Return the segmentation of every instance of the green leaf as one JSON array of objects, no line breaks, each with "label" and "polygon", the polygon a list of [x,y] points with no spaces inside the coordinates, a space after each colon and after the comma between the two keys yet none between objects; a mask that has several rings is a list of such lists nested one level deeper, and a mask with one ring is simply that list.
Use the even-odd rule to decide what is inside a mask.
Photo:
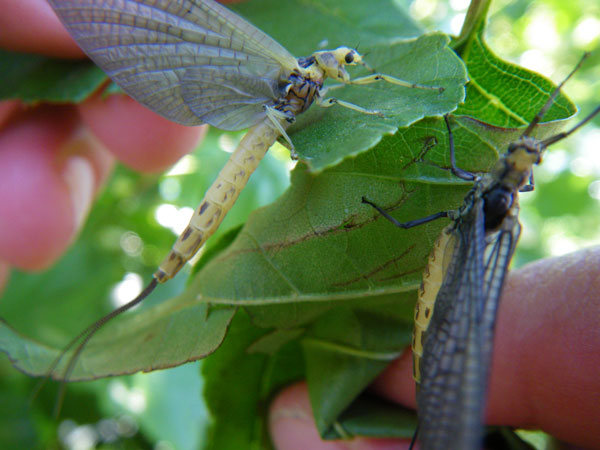
[{"label": "green leaf", "polygon": [[382,112],[386,118],[363,114],[337,106],[326,108],[314,106],[297,118],[297,126],[290,128],[290,136],[300,157],[312,171],[319,171],[337,164],[348,156],[354,156],[376,145],[386,135],[394,134],[401,127],[405,127],[426,116],[439,116],[452,111],[464,100],[464,85],[467,81],[465,69],[461,61],[448,46],[449,38],[442,33],[433,33],[414,39],[370,48],[368,59],[380,72],[410,82],[415,82],[427,86],[439,86],[445,89],[443,93],[433,90],[402,87],[382,81],[367,85],[347,86],[326,94],[325,98],[334,96],[351,103]]},{"label": "green leaf", "polygon": [[312,407],[318,429],[321,435],[328,438],[349,437],[336,433],[337,422],[340,415],[389,363],[400,356],[404,348],[410,343],[412,326],[411,320],[398,316],[395,302],[390,302],[387,306],[374,313],[375,308],[368,310],[343,310],[337,309],[321,317],[302,340],[306,363],[306,374]]},{"label": "green leaf", "polygon": [[[209,311],[208,304],[198,304],[185,295],[158,306],[134,315],[123,315],[108,324],[98,332],[86,347],[69,377],[71,381],[86,380],[119,374],[125,374],[171,367],[204,357],[220,346],[230,321],[234,314],[235,309],[222,309]],[[27,373],[33,375],[46,375],[49,367],[60,352],[62,348],[53,348],[33,342],[21,336],[3,321],[0,324],[0,347],[8,354],[14,366]],[[68,353],[51,376],[56,379],[62,379],[69,357]]]},{"label": "green leaf", "polygon": [[[486,45],[482,36],[482,28],[465,45],[462,56],[468,68],[470,81],[467,86],[467,102],[458,108],[454,114],[472,116],[494,125],[505,127],[521,127],[529,123],[542,107],[556,86],[548,79],[536,73],[500,59]],[[576,108],[562,92],[555,100],[553,105],[544,117],[544,122],[562,119],[570,117],[576,112]]]},{"label": "green leaf", "polygon": [[391,0],[372,0],[368,2],[357,0],[300,0],[283,2],[278,0],[253,0],[234,4],[228,6],[289,49],[296,57],[309,56],[313,51],[342,46],[356,47],[361,52],[374,46],[388,44],[401,38],[409,38],[421,35],[424,30],[419,24],[415,23],[407,12]]},{"label": "green leaf", "polygon": [[334,433],[322,436],[327,439],[337,439],[345,437],[357,436],[387,438],[412,438],[417,425],[417,417],[414,411],[403,408],[396,404],[390,403],[365,391],[341,414],[333,429]]},{"label": "green leaf", "polygon": [[[470,185],[455,178],[446,169],[449,165],[446,129],[442,119],[425,119],[416,126],[404,129],[395,135],[386,138],[373,150],[316,175],[308,172],[301,164],[293,171],[291,188],[275,203],[252,214],[244,227],[230,247],[208,263],[196,277],[188,289],[200,295],[203,300],[213,304],[246,305],[255,320],[263,326],[291,327],[300,325],[335,304],[360,298],[402,294],[416,289],[431,244],[444,223],[431,223],[417,230],[397,230],[362,202],[360,197],[365,196],[391,210],[401,220],[411,219],[459,205]],[[464,119],[455,131],[459,164],[469,170],[484,171],[498,158],[493,140],[504,139],[503,130],[496,129],[483,139],[479,135],[482,124]]]},{"label": "green leaf", "polygon": [[0,49],[0,72],[2,76],[2,83],[0,83],[0,100],[19,99],[27,103],[37,103],[43,101],[62,103],[67,102],[79,102],[84,100],[96,90],[107,78],[103,71],[89,61],[72,61],[58,60],[36,55],[12,53]]},{"label": "green leaf", "polygon": [[265,330],[254,326],[245,314],[239,313],[233,321],[227,339],[218,351],[203,361],[203,375],[205,379],[205,398],[213,419],[207,430],[208,437],[202,449],[229,450],[260,448],[270,448],[268,434],[266,428],[266,412],[268,400],[275,391],[301,377],[303,372],[303,364],[299,347],[296,341],[286,345],[270,356],[254,352],[250,354],[247,351],[251,344],[266,334]]}]

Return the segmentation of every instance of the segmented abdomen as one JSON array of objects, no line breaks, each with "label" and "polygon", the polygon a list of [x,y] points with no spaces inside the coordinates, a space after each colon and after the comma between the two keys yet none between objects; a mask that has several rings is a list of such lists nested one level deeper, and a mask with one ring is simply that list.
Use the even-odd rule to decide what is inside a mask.
[{"label": "segmented abdomen", "polygon": [[[171,279],[200,248],[217,229],[227,213],[231,209],[248,180],[250,176],[255,170],[269,148],[279,136],[279,132],[275,130],[269,119],[265,119],[247,132],[207,192],[192,217],[188,225],[178,238],[171,250],[154,274],[154,278],[161,283]],[[283,119],[281,126],[285,129],[290,124]]]},{"label": "segmented abdomen", "polygon": [[444,262],[451,255],[446,255],[448,244],[451,238],[448,228],[445,228],[436,240],[423,273],[422,282],[420,286],[418,300],[415,306],[414,317],[414,325],[412,338],[413,376],[414,380],[419,384],[421,379],[421,361],[423,353],[423,337],[429,326],[433,313],[435,301],[439,290],[442,284],[445,272]]}]

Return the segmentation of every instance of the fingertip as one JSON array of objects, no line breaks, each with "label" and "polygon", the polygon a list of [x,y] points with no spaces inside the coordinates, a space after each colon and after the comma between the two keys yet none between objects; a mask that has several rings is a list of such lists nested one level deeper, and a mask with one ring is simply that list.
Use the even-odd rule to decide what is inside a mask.
[{"label": "fingertip", "polygon": [[412,375],[412,352],[408,347],[401,356],[401,357],[391,363],[386,369],[375,381],[372,388],[380,395],[404,406],[412,408],[416,408],[415,389],[415,382]]},{"label": "fingertip", "polygon": [[44,54],[49,56],[64,57],[83,57],[83,53],[64,28],[46,0],[4,0],[2,4],[2,14],[0,14],[0,47],[15,51]]},{"label": "fingertip", "polygon": [[600,391],[600,378],[596,375],[600,363],[600,336],[597,325],[600,321],[600,277],[597,272],[600,262],[600,246],[563,256],[537,261],[509,274],[498,314],[490,387],[488,419],[491,423],[537,427],[563,440],[586,447],[600,442],[600,430],[597,426],[600,408],[592,393]]},{"label": "fingertip", "polygon": [[87,100],[78,107],[85,123],[105,146],[114,154],[116,158],[132,169],[147,172],[157,172],[165,170],[183,156],[195,148],[206,132],[206,126],[190,127],[180,125],[161,117],[125,95],[115,95],[105,96],[98,94]]},{"label": "fingertip", "polygon": [[6,125],[9,121],[22,107],[21,101],[16,100],[8,100],[4,101],[0,101],[0,129],[2,129],[4,125]]},{"label": "fingertip", "polygon": [[300,450],[309,448],[317,450],[329,448],[326,446],[322,446],[323,442],[320,438],[316,429],[308,396],[306,384],[302,382],[288,387],[277,396],[271,405],[269,416],[269,424],[272,440],[275,447],[280,450]]},{"label": "fingertip", "polygon": [[272,440],[275,448],[279,450],[396,450],[408,449],[409,440],[390,439],[382,438],[378,439],[361,437],[343,440],[322,440],[317,430],[313,416],[306,383],[301,382],[289,386],[278,394],[271,405],[269,413],[269,426]]},{"label": "fingertip", "polygon": [[104,158],[94,155],[100,151],[80,138],[78,116],[72,108],[46,107],[29,111],[11,122],[0,134],[0,195],[3,200],[0,204],[0,258],[11,265],[24,270],[40,270],[46,268],[60,256],[71,242],[88,209],[106,166],[99,163]]}]

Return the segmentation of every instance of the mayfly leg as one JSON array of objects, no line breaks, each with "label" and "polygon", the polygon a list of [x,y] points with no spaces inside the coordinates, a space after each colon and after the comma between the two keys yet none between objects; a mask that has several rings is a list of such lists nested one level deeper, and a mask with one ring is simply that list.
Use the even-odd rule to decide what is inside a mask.
[{"label": "mayfly leg", "polygon": [[361,198],[362,203],[367,204],[374,208],[376,210],[385,218],[397,227],[405,229],[408,229],[434,221],[440,218],[448,217],[448,211],[442,211],[419,219],[411,220],[413,221],[401,222],[393,217],[386,211],[380,206],[372,202],[365,197]]},{"label": "mayfly leg", "polygon": [[413,83],[388,75],[377,73],[343,82],[339,84],[329,86],[320,90],[321,97],[316,103],[320,106],[326,108],[337,104],[343,107],[365,114],[378,115],[376,116],[385,117],[382,112],[375,110],[370,110],[354,104],[341,100],[336,97],[326,97],[329,92],[343,87],[347,85],[366,85],[375,83],[382,81],[392,84],[408,88],[415,89],[434,90],[440,93],[444,92],[445,88],[436,86],[428,86],[417,83]]},{"label": "mayfly leg", "polygon": [[317,100],[316,104],[321,107],[326,108],[336,105],[355,111],[359,113],[370,115],[375,115],[381,117],[386,117],[382,112],[375,110],[370,110],[348,102],[342,100],[335,97],[328,97],[326,98]]},{"label": "mayfly leg", "polygon": [[389,75],[378,73],[357,78],[348,83],[354,85],[363,85],[375,83],[379,81],[383,81],[400,86],[414,89],[433,90],[437,91],[440,93],[444,92],[445,88],[438,86],[432,86],[411,82],[406,81],[393,76]]}]

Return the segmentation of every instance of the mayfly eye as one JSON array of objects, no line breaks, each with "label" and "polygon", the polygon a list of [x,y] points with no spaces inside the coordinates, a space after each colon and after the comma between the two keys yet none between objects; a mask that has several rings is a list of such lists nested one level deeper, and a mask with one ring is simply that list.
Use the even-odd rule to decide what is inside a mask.
[{"label": "mayfly eye", "polygon": [[352,52],[350,52],[345,55],[345,62],[348,64],[350,64],[354,62],[354,53]]}]

